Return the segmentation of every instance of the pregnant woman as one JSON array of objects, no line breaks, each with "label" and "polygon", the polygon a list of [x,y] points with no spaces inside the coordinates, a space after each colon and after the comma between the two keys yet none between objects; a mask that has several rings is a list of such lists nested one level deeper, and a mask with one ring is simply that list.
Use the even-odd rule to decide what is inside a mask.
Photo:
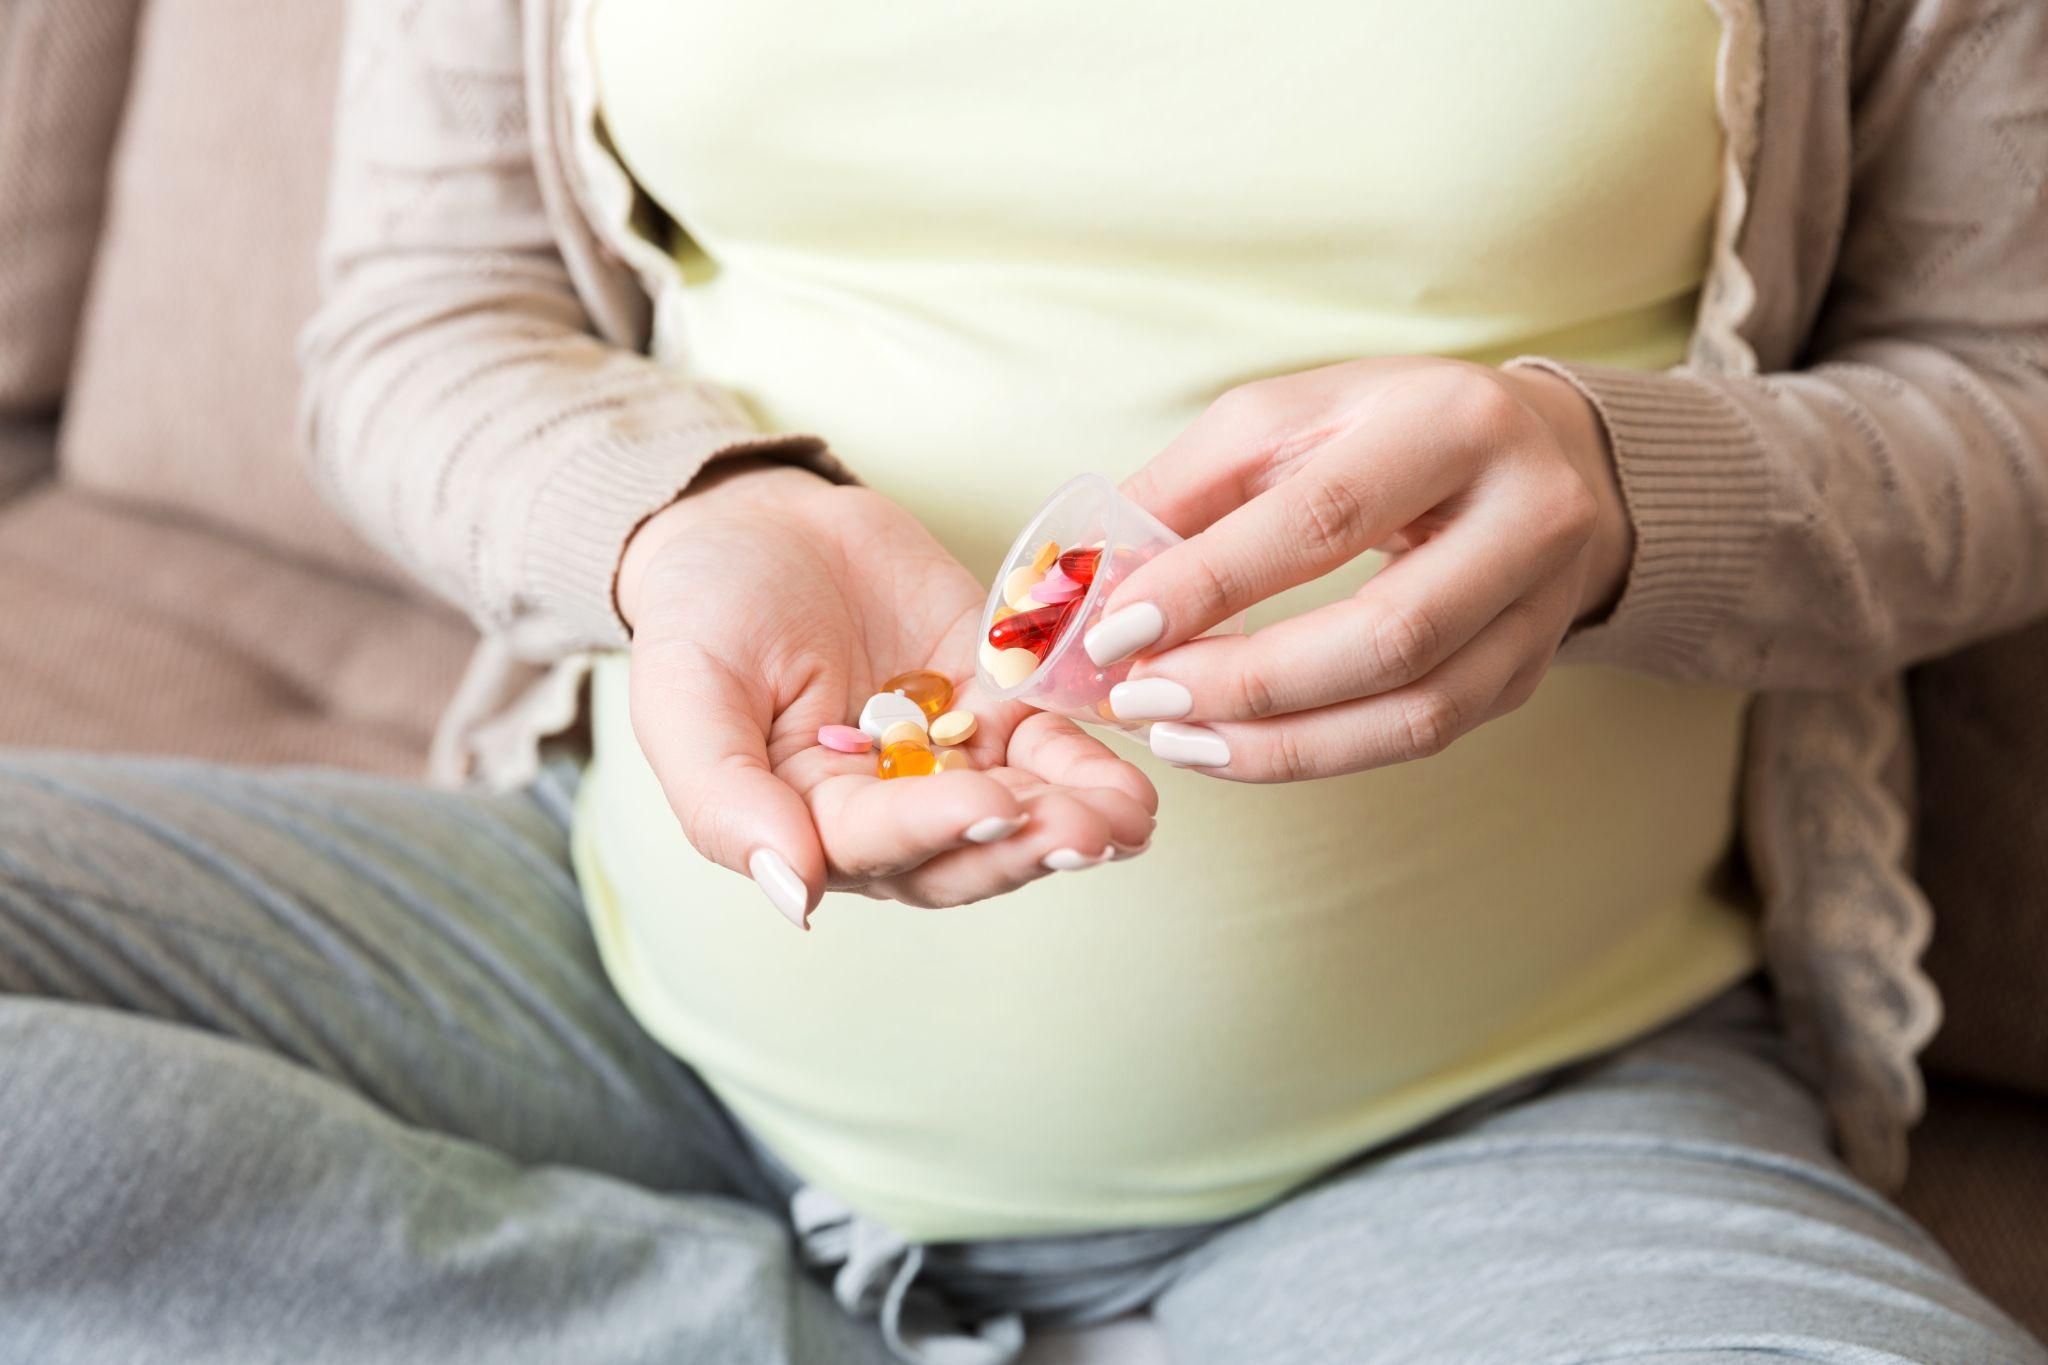
[{"label": "pregnant woman", "polygon": [[[1968,0],[1466,0],[1462,3],[820,5],[813,0],[359,0],[346,58],[325,308],[307,338],[309,429],[323,479],[367,532],[476,617],[491,639],[447,726],[442,758],[504,791],[460,796],[347,777],[43,759],[3,766],[8,991],[122,1008],[48,1015],[25,1037],[50,1150],[93,1109],[66,1076],[136,1099],[133,1138],[33,1215],[72,1228],[71,1294],[21,1305],[43,1361],[231,1345],[262,1359],[1000,1363],[1037,1327],[1150,1308],[1178,1365],[1783,1359],[2040,1365],[2047,1357],[1872,1188],[1897,1182],[1936,1002],[1914,963],[1928,912],[1904,872],[1897,669],[2048,609],[2047,13]],[[882,784],[813,744],[889,675],[923,666],[969,677],[986,575],[1046,491],[1094,469],[1189,539],[1121,584],[1088,652],[1136,662],[1113,707],[1153,726],[1150,752],[981,698],[974,771]],[[56,1285],[59,1245],[0,1252]],[[135,903],[199,936],[137,926]],[[1250,634],[1195,638],[1244,609]],[[164,1329],[141,1303],[190,1305]]]}]

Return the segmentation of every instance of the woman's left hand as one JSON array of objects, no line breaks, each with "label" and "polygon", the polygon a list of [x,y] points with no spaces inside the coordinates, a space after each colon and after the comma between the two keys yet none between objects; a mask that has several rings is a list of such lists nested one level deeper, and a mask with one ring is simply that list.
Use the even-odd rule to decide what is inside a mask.
[{"label": "woman's left hand", "polygon": [[[1144,565],[1118,586],[1084,644],[1099,664],[1143,653],[1110,700],[1120,719],[1152,720],[1155,755],[1227,778],[1264,783],[1331,776],[1432,755],[1475,726],[1517,707],[1534,692],[1569,627],[1604,613],[1622,589],[1634,539],[1598,415],[1567,381],[1539,369],[1500,370],[1454,360],[1407,358],[1352,362],[1245,385],[1225,394],[1123,489],[1188,540]],[[1243,636],[1195,639],[1204,631],[1264,599],[1325,574],[1377,547],[1393,557],[1356,595]]]}]

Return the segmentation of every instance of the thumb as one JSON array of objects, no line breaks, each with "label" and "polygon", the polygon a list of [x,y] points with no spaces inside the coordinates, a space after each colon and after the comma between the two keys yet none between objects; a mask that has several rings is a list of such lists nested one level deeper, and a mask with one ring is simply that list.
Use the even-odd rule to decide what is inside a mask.
[{"label": "thumb", "polygon": [[1263,456],[1273,445],[1271,403],[1260,386],[1250,385],[1228,392],[1213,403],[1149,461],[1122,481],[1120,491],[1183,537],[1192,537],[1253,497],[1268,477]]},{"label": "thumb", "polygon": [[634,732],[688,840],[707,858],[753,879],[770,902],[797,927],[808,929],[807,916],[825,885],[825,857],[807,805],[800,795],[772,773],[765,741],[773,718],[773,700],[763,682],[742,675],[694,645],[649,645],[635,647],[630,668],[630,708]]}]

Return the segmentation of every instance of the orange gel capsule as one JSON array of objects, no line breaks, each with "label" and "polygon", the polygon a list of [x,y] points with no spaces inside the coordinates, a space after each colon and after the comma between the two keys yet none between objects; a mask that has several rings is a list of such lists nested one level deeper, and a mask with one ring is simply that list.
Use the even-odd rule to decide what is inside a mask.
[{"label": "orange gel capsule", "polygon": [[1057,564],[1061,572],[1076,582],[1085,585],[1091,583],[1097,570],[1101,552],[1100,548],[1083,548],[1069,551],[1058,557]]},{"label": "orange gel capsule", "polygon": [[988,642],[996,649],[1026,649],[1043,661],[1080,599],[1071,602],[1041,607],[995,621],[988,632]]},{"label": "orange gel capsule", "polygon": [[925,713],[928,719],[935,718],[947,710],[953,698],[954,687],[946,676],[931,670],[916,670],[898,675],[884,682],[879,691],[901,695],[917,704]]},{"label": "orange gel capsule", "polygon": [[937,768],[937,761],[929,748],[915,741],[903,740],[883,747],[877,759],[877,776],[884,780],[905,777],[931,775]]}]

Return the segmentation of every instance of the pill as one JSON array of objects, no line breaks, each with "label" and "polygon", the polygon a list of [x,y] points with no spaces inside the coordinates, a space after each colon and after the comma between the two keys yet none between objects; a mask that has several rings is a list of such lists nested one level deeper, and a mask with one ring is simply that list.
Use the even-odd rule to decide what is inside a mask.
[{"label": "pill", "polygon": [[1061,553],[1060,548],[1056,542],[1048,541],[1039,546],[1031,561],[1031,567],[1040,574],[1047,572],[1058,559]]},{"label": "pill", "polygon": [[935,752],[936,771],[972,770],[972,764],[966,752],[957,748],[947,748]]},{"label": "pill", "polygon": [[1035,602],[1048,605],[1056,605],[1074,600],[1086,592],[1086,586],[1056,571],[1042,580],[1030,590],[1029,597]]},{"label": "pill", "polygon": [[1042,606],[1027,610],[992,624],[988,633],[988,643],[1000,650],[1021,649],[1030,651],[1037,659],[1044,659],[1070,617],[1074,615],[1074,602],[1061,604]]},{"label": "pill", "polygon": [[881,736],[879,742],[883,747],[902,742],[928,743],[925,726],[909,720],[901,720],[888,725]]},{"label": "pill", "polygon": [[995,608],[992,621],[997,621],[1016,614],[1016,609],[1003,602]]},{"label": "pill", "polygon": [[967,710],[951,710],[932,721],[929,738],[932,743],[943,746],[961,745],[974,734],[978,725],[978,718]]},{"label": "pill", "polygon": [[1057,561],[1058,572],[1083,585],[1091,583],[1096,572],[1101,552],[1101,548],[1083,548],[1068,551],[1060,556]]},{"label": "pill", "polygon": [[1005,602],[1018,611],[1026,611],[1033,605],[1028,594],[1043,576],[1027,564],[1012,570],[1005,578],[1003,596]]},{"label": "pill", "polygon": [[945,675],[932,670],[916,670],[898,675],[883,683],[879,691],[903,696],[916,703],[927,717],[936,717],[945,711],[951,703],[954,690],[952,683]]},{"label": "pill", "polygon": [[869,749],[873,742],[870,736],[855,727],[843,725],[828,725],[820,728],[817,735],[817,742],[826,748],[845,753],[862,753]]},{"label": "pill", "polygon": [[984,644],[981,655],[982,665],[997,686],[1005,689],[1016,686],[1036,671],[1040,662],[1039,657],[1029,650],[1016,648],[999,650]]},{"label": "pill", "polygon": [[860,714],[858,727],[878,743],[890,725],[900,721],[915,721],[922,730],[928,723],[923,709],[915,702],[906,697],[890,692],[881,692],[869,697]]},{"label": "pill", "polygon": [[877,777],[886,780],[904,777],[929,775],[936,770],[936,760],[931,750],[921,742],[903,741],[883,746],[877,757]]}]

